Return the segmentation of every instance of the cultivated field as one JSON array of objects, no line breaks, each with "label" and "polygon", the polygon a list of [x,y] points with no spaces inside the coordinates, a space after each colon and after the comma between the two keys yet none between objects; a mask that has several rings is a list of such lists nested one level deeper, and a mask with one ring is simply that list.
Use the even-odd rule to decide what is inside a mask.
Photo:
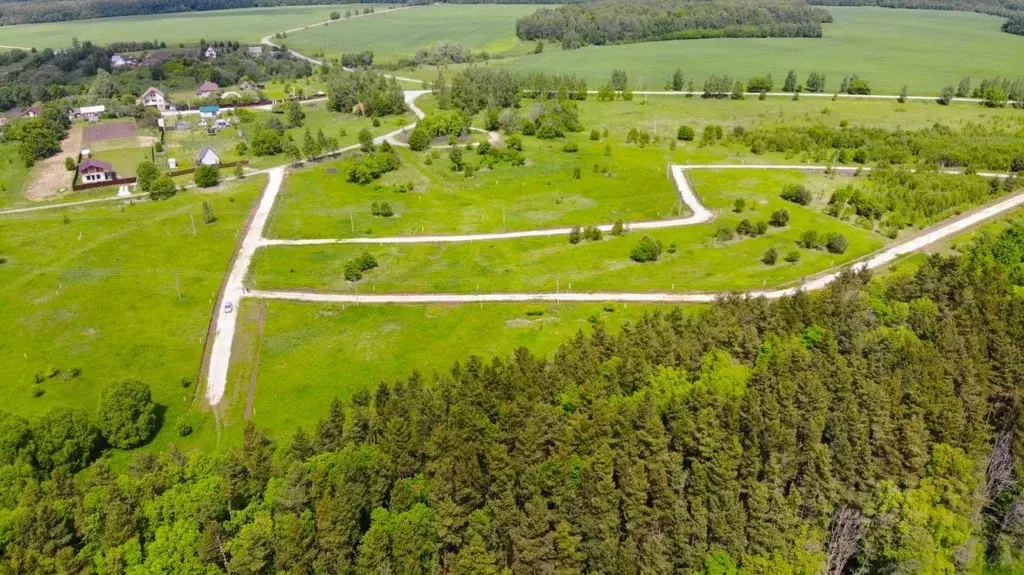
[{"label": "cultivated field", "polygon": [[[1024,57],[1024,37],[1001,33],[1002,18],[966,12],[829,7],[835,23],[824,25],[824,37],[820,39],[717,39],[689,40],[596,47],[567,51],[549,45],[542,54],[492,61],[489,65],[524,71],[571,72],[585,76],[595,88],[607,81],[613,68],[626,70],[633,85],[639,81],[649,89],[661,89],[677,67],[688,77],[694,78],[698,89],[708,75],[731,75],[745,81],[752,76],[772,73],[779,87],[788,70],[796,69],[802,82],[811,71],[823,72],[827,78],[827,92],[836,91],[843,76],[855,73],[868,80],[876,93],[896,93],[906,84],[912,94],[937,95],[943,86],[956,83],[964,74],[976,78],[1014,75]],[[402,75],[431,78],[437,74],[434,70],[424,69]]]},{"label": "cultivated field", "polygon": [[[162,430],[153,443],[160,448],[178,440],[177,423],[184,417],[198,432],[187,441],[213,437],[202,432],[212,429],[213,419],[190,410],[211,309],[241,227],[256,196],[267,179],[254,177],[219,193],[186,193],[167,201],[127,205],[108,203],[65,210],[50,210],[0,217],[0,310],[0,371],[5,375],[0,384],[6,409],[31,418],[57,404],[95,409],[102,386],[113,380],[137,378],[151,385],[155,401],[164,408]],[[203,224],[203,202],[209,202],[217,221]]]},{"label": "cultivated field", "polygon": [[[330,12],[363,9],[370,4],[313,5],[146,15],[0,27],[0,44],[19,47],[58,48],[69,46],[73,38],[105,44],[114,40],[125,41],[137,41],[156,40],[165,42],[172,48],[180,43],[193,44],[203,39],[256,43],[265,35],[329,19]],[[376,5],[377,9],[384,9],[385,5]]]},{"label": "cultivated field", "polygon": [[331,56],[367,50],[373,50],[376,62],[392,61],[400,57],[411,57],[419,48],[428,48],[439,40],[457,41],[469,46],[474,52],[484,50],[495,55],[515,49],[520,43],[515,34],[515,20],[536,10],[536,6],[492,5],[433,5],[381,14],[373,18],[363,18],[333,23],[328,26],[319,26],[291,34],[286,41],[288,46],[307,54],[324,53]]}]

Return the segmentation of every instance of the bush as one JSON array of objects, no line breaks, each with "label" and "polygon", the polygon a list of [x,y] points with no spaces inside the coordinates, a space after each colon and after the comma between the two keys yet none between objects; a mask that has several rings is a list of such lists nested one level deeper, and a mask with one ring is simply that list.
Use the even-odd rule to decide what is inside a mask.
[{"label": "bush", "polygon": [[660,240],[653,239],[645,235],[639,241],[630,253],[630,259],[637,262],[642,263],[653,261],[657,261],[660,256],[662,250],[662,246]]},{"label": "bush", "polygon": [[598,227],[594,226],[589,226],[583,230],[583,236],[585,240],[592,241],[598,241],[602,239],[602,231]]},{"label": "bush", "polygon": [[418,127],[413,129],[409,136],[409,146],[412,151],[422,151],[428,149],[430,144],[430,139],[426,131]]},{"label": "bush", "polygon": [[137,380],[126,380],[109,384],[103,390],[100,402],[99,417],[99,424],[103,437],[113,447],[125,449],[137,446],[150,439],[157,429],[157,419],[155,411],[155,405],[152,400],[149,386]]},{"label": "bush", "polygon": [[736,213],[742,213],[745,209],[746,206],[745,199],[741,198],[735,199],[733,211]]},{"label": "bush", "polygon": [[830,253],[837,254],[842,254],[847,250],[848,243],[845,237],[842,234],[834,233],[830,234],[826,242],[826,248]]},{"label": "bush", "polygon": [[623,235],[625,231],[624,228],[624,222],[621,220],[617,220],[613,225],[610,231],[610,235],[618,237]]},{"label": "bush", "polygon": [[572,141],[568,141],[563,145],[562,150],[563,152],[574,153],[578,151],[578,146],[576,142]]},{"label": "bush", "polygon": [[579,166],[575,166],[573,171],[573,175],[574,179],[581,179],[581,173],[582,175],[581,167]]},{"label": "bush", "polygon": [[740,221],[735,230],[738,235],[745,235],[752,236],[756,235],[756,228],[754,224],[748,219],[744,219]]},{"label": "bush", "polygon": [[801,234],[798,244],[806,249],[820,249],[822,246],[818,233],[814,230],[807,230]]},{"label": "bush", "polygon": [[70,157],[66,157],[64,163],[65,169],[68,171],[73,171],[76,169],[76,165],[74,159]]},{"label": "bush", "polygon": [[355,160],[348,168],[348,180],[354,183],[362,184],[366,184],[380,177],[386,173],[398,169],[399,165],[397,155],[393,152],[375,152],[364,155]]},{"label": "bush", "polygon": [[511,150],[522,151],[522,138],[517,134],[513,134],[508,137],[506,144],[507,148]]},{"label": "bush", "polygon": [[800,252],[796,250],[790,250],[786,255],[784,259],[788,262],[793,263],[797,262],[800,258]]},{"label": "bush", "polygon": [[84,468],[90,460],[97,447],[100,432],[92,424],[87,413],[79,408],[55,407],[34,422],[32,426],[32,437],[35,444],[35,459],[40,469],[49,470],[60,468],[73,472]]},{"label": "bush", "polygon": [[184,437],[190,435],[193,431],[191,425],[186,422],[181,422],[178,426],[178,432],[179,436]]},{"label": "bush", "polygon": [[766,265],[772,266],[776,264],[778,257],[778,253],[775,247],[771,247],[766,250],[761,259],[762,263]]},{"label": "bush", "polygon": [[578,226],[574,226],[570,229],[569,236],[569,243],[573,245],[580,243],[582,239],[582,234],[581,230]]},{"label": "bush", "polygon": [[683,141],[693,141],[695,137],[695,130],[690,126],[686,125],[682,125],[678,127],[677,135],[677,139]]},{"label": "bush", "polygon": [[212,187],[217,185],[219,181],[219,168],[216,166],[203,165],[198,167],[194,173],[194,180],[197,186],[204,188]]},{"label": "bush", "polygon": [[813,199],[813,194],[806,187],[801,184],[787,184],[780,193],[780,197],[785,200],[804,206],[810,204]]},{"label": "bush", "polygon": [[735,238],[735,234],[732,228],[726,224],[722,224],[718,229],[714,235],[715,240],[723,243],[730,241]]},{"label": "bush", "polygon": [[756,222],[755,227],[755,235],[759,236],[765,234],[768,229],[768,223],[763,220]]},{"label": "bush", "polygon": [[788,211],[784,209],[780,209],[772,213],[769,220],[769,224],[775,227],[785,227],[788,223],[790,217]]},{"label": "bush", "polygon": [[367,271],[377,267],[378,264],[374,256],[367,251],[364,251],[359,257],[356,261],[358,262],[359,268],[362,271]]},{"label": "bush", "polygon": [[150,191],[150,199],[152,200],[167,199],[173,197],[176,193],[176,187],[174,182],[168,175],[163,175],[151,184]]},{"label": "bush", "polygon": [[595,141],[599,141],[601,136],[599,130],[595,129],[593,129],[590,134],[590,140]]}]

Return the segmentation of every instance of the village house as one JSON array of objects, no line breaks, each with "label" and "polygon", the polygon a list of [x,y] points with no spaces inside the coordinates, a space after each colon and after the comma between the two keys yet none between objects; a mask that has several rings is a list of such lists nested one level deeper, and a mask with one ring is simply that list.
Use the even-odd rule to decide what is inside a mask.
[{"label": "village house", "polygon": [[262,56],[263,52],[263,46],[248,46],[247,49],[248,55],[251,57],[258,57]]},{"label": "village house", "polygon": [[90,158],[79,164],[79,176],[84,183],[91,183],[111,181],[117,179],[117,176],[110,164],[91,158]]},{"label": "village house", "polygon": [[205,58],[210,59],[216,59],[218,54],[214,47],[211,45],[206,48],[204,52]]},{"label": "village house", "polygon": [[220,108],[216,105],[210,105],[206,106],[202,106],[199,108],[200,118],[203,119],[209,119],[217,117],[219,114]]},{"label": "village house", "polygon": [[125,66],[129,63],[122,55],[118,54],[113,54],[110,58],[110,64],[111,68],[120,68]]},{"label": "village house", "polygon": [[106,110],[105,105],[94,105],[75,108],[72,108],[69,113],[69,119],[73,120],[84,119],[91,122],[99,121],[101,114]]},{"label": "village house", "polygon": [[204,97],[208,95],[216,93],[219,89],[218,84],[210,81],[206,81],[197,88],[196,93],[199,96]]},{"label": "village house", "polygon": [[39,102],[28,108],[15,107],[10,110],[4,115],[0,117],[0,126],[6,125],[10,122],[20,118],[33,118],[40,115],[42,112],[42,106]]},{"label": "village house", "polygon": [[215,166],[220,164],[220,159],[218,154],[210,147],[204,147],[199,153],[196,159],[196,165],[206,165]]},{"label": "village house", "polygon": [[136,102],[139,105],[155,107],[160,111],[166,111],[169,107],[169,103],[164,93],[155,87],[149,87]]}]

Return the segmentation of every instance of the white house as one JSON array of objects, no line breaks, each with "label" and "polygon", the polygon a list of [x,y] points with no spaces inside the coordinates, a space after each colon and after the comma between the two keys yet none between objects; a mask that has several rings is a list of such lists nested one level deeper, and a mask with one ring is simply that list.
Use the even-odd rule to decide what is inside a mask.
[{"label": "white house", "polygon": [[248,46],[247,49],[248,55],[252,57],[258,57],[262,56],[263,52],[263,46]]},{"label": "white house", "polygon": [[196,165],[220,165],[220,159],[216,152],[211,147],[204,147],[199,153],[196,160]]},{"label": "white house", "polygon": [[113,54],[110,58],[110,66],[113,68],[119,68],[123,67],[129,63],[122,55],[118,54]]},{"label": "white house", "polygon": [[141,97],[136,100],[137,104],[145,106],[151,106],[156,108],[161,111],[166,111],[169,107],[169,103],[164,93],[155,87],[150,87],[143,93]]},{"label": "white house", "polygon": [[111,165],[92,158],[90,158],[79,165],[79,174],[83,182],[88,183],[102,182],[115,180],[117,177]]},{"label": "white house", "polygon": [[217,59],[217,52],[212,45],[207,47],[204,53],[205,58],[210,59]]},{"label": "white house", "polygon": [[105,105],[95,105],[93,106],[85,106],[76,108],[72,108],[69,114],[69,118],[73,120],[84,118],[89,121],[98,121],[101,115],[105,110]]}]

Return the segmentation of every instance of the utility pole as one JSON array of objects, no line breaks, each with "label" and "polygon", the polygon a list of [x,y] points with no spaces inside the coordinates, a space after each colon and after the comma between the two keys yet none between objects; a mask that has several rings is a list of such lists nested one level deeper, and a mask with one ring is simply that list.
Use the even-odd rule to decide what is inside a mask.
[{"label": "utility pole", "polygon": [[194,216],[191,212],[190,214],[191,228],[192,228],[193,236],[196,236],[197,234],[196,228],[194,220]]},{"label": "utility pole", "polygon": [[177,295],[177,298],[180,302],[181,298],[181,295],[179,283],[177,273],[175,269],[173,273],[176,291]]},{"label": "utility pole", "polygon": [[350,220],[351,230],[354,235],[355,232],[354,223],[354,219],[353,215],[350,210]]}]

